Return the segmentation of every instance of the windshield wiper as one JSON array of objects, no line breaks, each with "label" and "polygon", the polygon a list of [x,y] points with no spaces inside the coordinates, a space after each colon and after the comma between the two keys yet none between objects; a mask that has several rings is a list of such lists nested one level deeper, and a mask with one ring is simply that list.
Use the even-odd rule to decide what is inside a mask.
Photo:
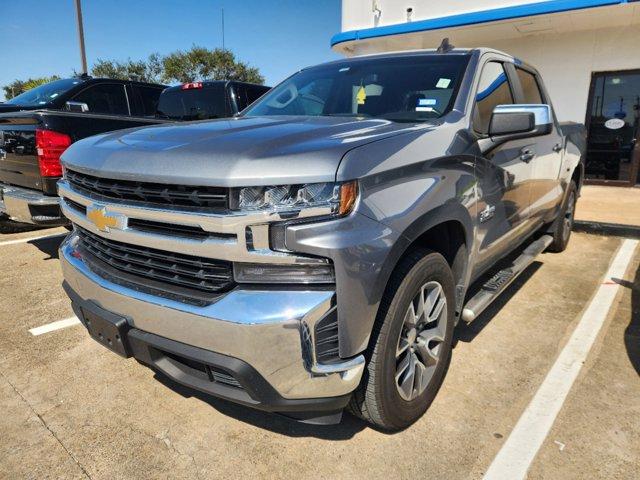
[{"label": "windshield wiper", "polygon": [[319,116],[336,117],[347,117],[351,118],[358,117],[368,118],[372,118],[372,115],[367,114],[363,113],[330,113],[326,114],[322,114]]}]

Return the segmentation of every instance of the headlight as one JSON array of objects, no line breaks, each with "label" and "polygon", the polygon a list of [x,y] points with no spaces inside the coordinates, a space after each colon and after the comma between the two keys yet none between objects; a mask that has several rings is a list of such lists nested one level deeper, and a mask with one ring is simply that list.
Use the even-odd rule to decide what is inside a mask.
[{"label": "headlight", "polygon": [[343,215],[348,213],[352,210],[357,198],[357,182],[353,181],[340,184],[336,183],[319,183],[298,185],[264,186],[248,187],[237,189],[234,197],[235,209],[243,211],[298,211],[308,208],[325,208],[328,214],[338,214]]}]

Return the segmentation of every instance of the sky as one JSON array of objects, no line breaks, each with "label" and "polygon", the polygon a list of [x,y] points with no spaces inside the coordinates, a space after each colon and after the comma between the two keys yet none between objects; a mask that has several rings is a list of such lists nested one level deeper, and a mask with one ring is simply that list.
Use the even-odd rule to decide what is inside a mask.
[{"label": "sky", "polygon": [[[214,48],[222,46],[221,12],[224,8],[225,32],[225,47],[233,51],[238,59],[259,68],[268,85],[274,85],[300,68],[339,58],[330,48],[330,37],[340,31],[341,1],[334,0],[82,0],[87,60],[89,67],[98,59],[133,60],[142,59],[155,52],[162,54],[188,49],[193,45]],[[53,75],[70,76],[74,70],[81,71],[74,0],[0,0],[1,23],[0,36],[0,87],[18,79]],[[0,89],[0,102],[4,92]]]}]

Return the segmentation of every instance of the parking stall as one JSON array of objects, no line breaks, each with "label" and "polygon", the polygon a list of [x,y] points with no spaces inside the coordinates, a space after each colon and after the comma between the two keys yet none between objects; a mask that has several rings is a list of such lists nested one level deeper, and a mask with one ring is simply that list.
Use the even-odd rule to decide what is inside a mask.
[{"label": "parking stall", "polygon": [[542,254],[496,303],[472,323],[459,325],[453,357],[445,383],[427,414],[411,428],[392,435],[374,430],[347,414],[338,426],[312,426],[206,397],[178,385],[132,360],[124,361],[91,340],[73,314],[64,290],[56,251],[66,232],[63,228],[1,235],[0,256],[4,273],[0,278],[0,400],[5,414],[0,417],[0,478],[179,478],[244,476],[249,478],[282,477],[317,478],[318,474],[333,478],[408,478],[428,472],[432,478],[506,478],[500,474],[522,470],[531,478],[580,478],[585,477],[634,478],[640,458],[639,383],[638,316],[638,258],[635,240],[577,233],[565,254]]}]

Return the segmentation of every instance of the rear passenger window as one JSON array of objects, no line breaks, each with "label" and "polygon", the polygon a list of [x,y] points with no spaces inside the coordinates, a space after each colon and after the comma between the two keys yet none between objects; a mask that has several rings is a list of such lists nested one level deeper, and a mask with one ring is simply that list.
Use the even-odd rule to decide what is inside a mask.
[{"label": "rear passenger window", "polygon": [[158,104],[158,100],[161,93],[163,89],[154,87],[140,86],[139,85],[134,87],[138,90],[142,104],[143,112],[142,110],[142,115],[147,116],[154,116],[156,112]]},{"label": "rear passenger window", "polygon": [[248,86],[247,89],[247,100],[249,105],[259,98],[267,91],[270,89],[266,87]]},{"label": "rear passenger window", "polygon": [[480,133],[484,134],[488,134],[492,112],[497,105],[514,104],[513,96],[509,84],[507,75],[501,62],[488,62],[484,67],[482,71],[476,97],[476,107],[474,113],[474,129]]},{"label": "rear passenger window", "polygon": [[94,113],[120,115],[129,115],[129,111],[125,92],[124,85],[112,84],[99,84],[87,88],[74,97],[73,101],[85,103],[88,105],[89,113]]},{"label": "rear passenger window", "polygon": [[249,103],[247,96],[247,90],[246,86],[242,85],[234,85],[233,87],[235,95],[238,111],[242,111]]},{"label": "rear passenger window", "polygon": [[523,103],[530,104],[542,104],[543,102],[542,96],[538,84],[534,75],[521,69],[517,68],[516,70],[524,96]]},{"label": "rear passenger window", "polygon": [[262,87],[247,85],[235,85],[234,90],[236,94],[236,100],[239,112],[241,111],[260,97],[269,89],[266,87]]}]

